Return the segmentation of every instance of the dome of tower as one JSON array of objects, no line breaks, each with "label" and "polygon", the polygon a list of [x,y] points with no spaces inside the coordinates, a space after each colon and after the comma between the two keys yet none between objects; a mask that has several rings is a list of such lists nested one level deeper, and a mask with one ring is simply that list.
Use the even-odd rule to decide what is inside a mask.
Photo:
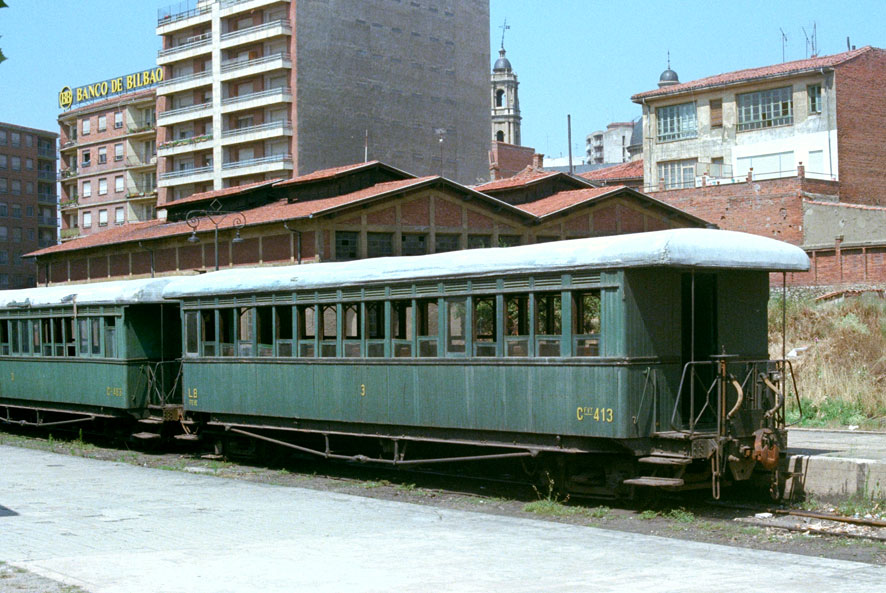
[{"label": "dome of tower", "polygon": [[507,71],[511,71],[512,67],[509,61],[505,56],[505,51],[503,47],[499,51],[500,57],[496,61],[494,65],[493,71],[500,72]]}]

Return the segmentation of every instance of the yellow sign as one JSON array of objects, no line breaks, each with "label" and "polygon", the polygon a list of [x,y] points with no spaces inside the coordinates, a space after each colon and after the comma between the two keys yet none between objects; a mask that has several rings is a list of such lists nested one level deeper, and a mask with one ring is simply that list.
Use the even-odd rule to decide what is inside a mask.
[{"label": "yellow sign", "polygon": [[58,98],[60,108],[67,110],[73,106],[82,103],[106,98],[112,96],[154,86],[163,80],[163,67],[156,68],[79,87],[72,89],[68,86],[63,87],[59,93]]}]

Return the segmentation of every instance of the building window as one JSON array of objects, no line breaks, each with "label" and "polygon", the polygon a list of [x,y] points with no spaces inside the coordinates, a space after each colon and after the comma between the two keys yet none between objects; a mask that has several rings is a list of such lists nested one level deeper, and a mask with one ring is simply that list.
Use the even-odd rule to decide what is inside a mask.
[{"label": "building window", "polygon": [[20,171],[21,169],[21,158],[17,156],[12,156],[10,159],[11,165],[11,169],[15,171]]},{"label": "building window", "polygon": [[695,187],[695,165],[698,159],[684,159],[686,160],[667,161],[658,163],[658,167],[659,189],[677,189]]},{"label": "building window", "polygon": [[506,247],[517,246],[521,244],[522,237],[519,235],[509,235],[503,234],[498,236],[498,247]]},{"label": "building window", "polygon": [[7,204],[3,203],[0,203],[0,216],[4,217],[8,216],[8,208]]},{"label": "building window", "polygon": [[85,212],[83,213],[82,224],[82,228],[91,228],[92,220],[92,216],[91,212]]},{"label": "building window", "polygon": [[0,169],[6,169],[8,166],[8,159],[6,155],[4,155],[0,154]]},{"label": "building window", "polygon": [[97,130],[100,132],[105,131],[107,128],[106,115],[100,115],[98,118],[98,123]]},{"label": "building window", "polygon": [[98,195],[106,195],[107,193],[107,179],[105,178],[101,178],[98,182]]},{"label": "building window", "polygon": [[401,238],[401,255],[423,255],[427,253],[427,236],[423,234],[408,234],[404,233]]},{"label": "building window", "polygon": [[118,129],[122,128],[123,124],[123,112],[119,111],[114,113],[114,129]]},{"label": "building window", "polygon": [[468,249],[483,248],[487,248],[491,247],[491,235],[468,235]]},{"label": "building window", "polygon": [[98,213],[98,227],[106,227],[108,224],[108,213],[106,209],[101,209]]},{"label": "building window", "polygon": [[821,113],[822,110],[821,105],[821,85],[819,84],[807,86],[808,106],[809,113]]},{"label": "building window", "polygon": [[29,217],[33,217],[34,215],[34,207],[31,205],[27,205],[26,208],[26,216]]},{"label": "building window", "polygon": [[19,147],[21,144],[21,137],[20,133],[16,132],[12,132],[11,135],[11,146],[15,147]]},{"label": "building window", "polygon": [[435,252],[439,253],[457,250],[459,249],[459,235],[455,234],[436,234],[435,241]]},{"label": "building window", "polygon": [[28,147],[32,147],[33,145],[33,136],[27,134],[24,136],[25,142],[25,146]]},{"label": "building window", "polygon": [[35,232],[33,228],[28,228],[27,231],[27,237],[29,241],[33,241],[35,238]]},{"label": "building window", "polygon": [[0,145],[6,145],[7,143],[7,132],[4,130],[0,130]]},{"label": "building window", "polygon": [[115,179],[115,191],[116,193],[120,193],[124,191],[124,177],[122,176],[116,176]]},{"label": "building window", "polygon": [[19,227],[13,227],[12,230],[12,241],[17,243],[22,241],[22,229]]},{"label": "building window", "polygon": [[335,256],[337,260],[350,260],[357,259],[358,255],[358,233],[351,231],[335,231]]},{"label": "building window", "polygon": [[793,124],[793,111],[792,88],[790,86],[780,88],[736,95],[738,114],[738,131],[752,130],[776,126],[789,125]]},{"label": "building window", "polygon": [[88,150],[83,150],[81,156],[81,167],[89,167],[91,164],[91,152]]},{"label": "building window", "polygon": [[84,198],[89,197],[91,197],[91,181],[84,181],[82,185],[82,189],[81,191],[82,195]]},{"label": "building window", "polygon": [[34,168],[34,163],[33,159],[29,158],[26,158],[25,164],[26,170],[33,170]]},{"label": "building window", "polygon": [[11,186],[9,194],[17,195],[21,195],[21,181],[16,179],[12,179],[10,184]]},{"label": "building window", "polygon": [[22,218],[22,214],[21,205],[17,204],[13,204],[12,207],[12,217],[15,218]]},{"label": "building window", "polygon": [[82,122],[82,132],[81,130],[82,135],[89,135],[91,132],[91,121],[88,119],[84,119]]},{"label": "building window", "polygon": [[0,264],[8,264],[9,259],[8,256],[8,251],[6,250],[0,250]]},{"label": "building window", "polygon": [[98,157],[98,164],[105,164],[107,161],[107,147],[100,147],[97,149]]},{"label": "building window", "polygon": [[495,107],[503,107],[504,103],[505,91],[501,89],[496,91],[495,100]]},{"label": "building window", "polygon": [[121,161],[123,158],[123,144],[119,143],[114,145],[114,161]]},{"label": "building window", "polygon": [[115,210],[115,222],[117,225],[121,225],[125,223],[124,214],[124,207],[117,207]]},{"label": "building window", "polygon": [[504,142],[505,139],[505,135],[503,131],[497,131],[496,134],[496,140],[500,142]]},{"label": "building window", "polygon": [[384,257],[393,255],[393,233],[367,233],[367,257],[371,258],[376,257]]},{"label": "building window", "polygon": [[656,108],[657,132],[657,141],[669,141],[697,137],[697,131],[696,106],[694,102]]}]

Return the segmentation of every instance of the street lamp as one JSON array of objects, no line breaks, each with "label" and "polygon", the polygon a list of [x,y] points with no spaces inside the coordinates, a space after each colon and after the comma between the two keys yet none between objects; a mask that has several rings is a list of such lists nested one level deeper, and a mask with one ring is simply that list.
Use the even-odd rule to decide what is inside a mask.
[{"label": "street lamp", "polygon": [[240,235],[240,231],[244,226],[246,221],[245,216],[242,212],[237,211],[207,210],[192,210],[187,213],[186,223],[193,230],[187,242],[195,243],[199,243],[199,239],[196,234],[201,219],[206,219],[214,226],[215,266],[215,270],[219,271],[219,234],[218,236],[219,225],[227,218],[232,218],[232,225],[236,230],[236,234],[232,242],[235,244],[243,241]]}]

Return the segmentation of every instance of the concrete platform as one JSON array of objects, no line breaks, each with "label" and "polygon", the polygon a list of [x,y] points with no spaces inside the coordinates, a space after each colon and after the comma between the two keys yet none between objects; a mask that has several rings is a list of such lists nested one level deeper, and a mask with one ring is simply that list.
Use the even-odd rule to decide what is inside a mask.
[{"label": "concrete platform", "polygon": [[795,475],[787,481],[786,494],[795,496],[808,495],[825,500],[834,500],[859,495],[872,495],[886,497],[886,433],[859,431],[807,429],[789,429],[787,459],[787,471]]},{"label": "concrete platform", "polygon": [[199,593],[384,592],[558,593],[628,591],[698,593],[745,593],[763,588],[781,593],[815,591],[878,592],[886,591],[886,567],[775,552],[745,549],[549,522],[460,511],[135,466],[0,445],[0,560],[96,593]]}]

